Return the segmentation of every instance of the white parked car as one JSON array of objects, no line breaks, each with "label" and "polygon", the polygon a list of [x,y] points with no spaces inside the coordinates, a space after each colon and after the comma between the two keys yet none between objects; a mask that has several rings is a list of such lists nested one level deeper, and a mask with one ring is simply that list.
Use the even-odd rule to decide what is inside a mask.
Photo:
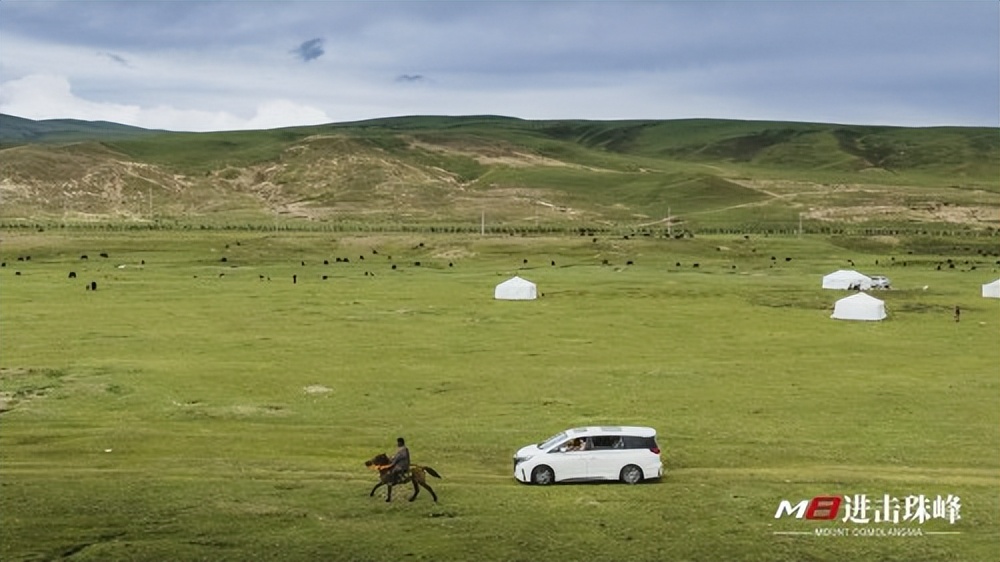
[{"label": "white parked car", "polygon": [[872,282],[872,288],[877,289],[889,289],[891,283],[889,278],[885,276],[880,275],[871,276]]},{"label": "white parked car", "polygon": [[545,485],[557,482],[595,480],[618,480],[631,484],[661,477],[663,469],[655,429],[647,427],[623,426],[599,426],[568,429],[540,443],[521,447],[514,456],[514,476],[521,482]]}]

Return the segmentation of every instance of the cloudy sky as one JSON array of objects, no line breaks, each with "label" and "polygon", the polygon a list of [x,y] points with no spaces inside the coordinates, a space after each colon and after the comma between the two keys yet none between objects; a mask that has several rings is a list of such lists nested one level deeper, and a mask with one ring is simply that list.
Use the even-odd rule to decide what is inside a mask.
[{"label": "cloudy sky", "polygon": [[150,128],[195,131],[270,128],[406,115],[503,115],[531,119],[667,119],[699,117],[917,126],[1000,126],[1000,3],[995,0],[888,2],[793,0],[771,2],[453,1],[104,1],[0,0],[0,112],[33,119],[68,118],[111,121]]}]

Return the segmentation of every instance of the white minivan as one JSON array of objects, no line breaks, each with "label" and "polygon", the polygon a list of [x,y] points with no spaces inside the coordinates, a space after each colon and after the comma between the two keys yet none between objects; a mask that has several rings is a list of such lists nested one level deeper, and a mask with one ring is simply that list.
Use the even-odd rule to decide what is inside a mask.
[{"label": "white minivan", "polygon": [[663,469],[655,429],[647,427],[625,426],[596,426],[568,429],[540,443],[521,447],[514,456],[514,476],[520,482],[547,485],[555,482],[597,480],[619,480],[630,484],[661,477]]}]

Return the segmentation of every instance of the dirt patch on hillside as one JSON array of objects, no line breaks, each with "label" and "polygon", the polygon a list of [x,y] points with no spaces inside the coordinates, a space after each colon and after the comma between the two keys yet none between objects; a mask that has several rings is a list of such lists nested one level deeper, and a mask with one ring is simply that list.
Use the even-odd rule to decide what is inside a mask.
[{"label": "dirt patch on hillside", "polygon": [[17,183],[8,178],[0,178],[0,198],[9,201],[12,199],[29,199],[34,193],[33,188],[25,183]]},{"label": "dirt patch on hillside", "polygon": [[780,180],[756,180],[741,178],[724,178],[728,181],[742,187],[756,191],[774,198],[786,198],[801,195],[815,195],[830,191],[832,187],[809,182],[800,182]]},{"label": "dirt patch on hillside", "polygon": [[504,165],[512,167],[535,167],[539,166],[570,167],[573,165],[558,160],[538,155],[515,150],[511,148],[502,146],[478,146],[474,148],[461,148],[411,140],[409,146],[414,149],[420,149],[432,152],[459,155],[471,158],[484,165]]},{"label": "dirt patch on hillside", "polygon": [[822,221],[855,223],[882,220],[930,222],[942,222],[958,224],[1000,224],[1000,214],[996,207],[980,206],[939,206],[865,205],[863,206],[850,206],[815,209],[802,213],[805,218]]},{"label": "dirt patch on hillside", "polygon": [[933,200],[934,194],[923,188],[908,189],[904,187],[854,184],[827,184],[774,180],[729,179],[734,183],[768,196],[766,201],[743,204],[735,207],[767,205],[780,201],[802,210],[802,218],[819,221],[846,223],[857,223],[883,220],[913,222],[939,222],[983,226],[995,226],[1000,224],[1000,206],[976,203],[988,199],[989,195],[957,204],[919,201],[917,197],[926,197]]},{"label": "dirt patch on hillside", "polygon": [[293,202],[279,205],[275,208],[275,212],[280,215],[309,220],[320,220],[326,217],[330,214],[330,210],[326,208],[312,206],[308,203],[300,202]]},{"label": "dirt patch on hillside", "polygon": [[501,145],[491,146],[459,147],[428,143],[415,140],[410,140],[409,148],[468,157],[483,165],[497,165],[515,168],[536,167],[556,167],[581,169],[598,172],[617,172],[612,170],[559,160]]}]

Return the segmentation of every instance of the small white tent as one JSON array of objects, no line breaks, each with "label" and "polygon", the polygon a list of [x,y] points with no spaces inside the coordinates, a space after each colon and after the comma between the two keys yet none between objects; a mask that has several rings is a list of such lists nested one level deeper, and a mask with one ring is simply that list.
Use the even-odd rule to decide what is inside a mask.
[{"label": "small white tent", "polygon": [[1000,298],[1000,278],[992,282],[982,285],[982,297],[987,298]]},{"label": "small white tent", "polygon": [[876,298],[864,293],[858,293],[839,300],[835,303],[834,311],[830,318],[846,320],[878,321],[884,319],[886,316],[884,301]]},{"label": "small white tent", "polygon": [[827,289],[833,289],[846,290],[854,288],[864,290],[869,290],[872,286],[872,278],[853,270],[838,270],[823,277],[822,282],[822,288]]},{"label": "small white tent", "polygon": [[494,295],[495,299],[506,300],[533,300],[537,298],[537,289],[535,284],[518,276],[516,276],[503,282],[496,286]]}]

